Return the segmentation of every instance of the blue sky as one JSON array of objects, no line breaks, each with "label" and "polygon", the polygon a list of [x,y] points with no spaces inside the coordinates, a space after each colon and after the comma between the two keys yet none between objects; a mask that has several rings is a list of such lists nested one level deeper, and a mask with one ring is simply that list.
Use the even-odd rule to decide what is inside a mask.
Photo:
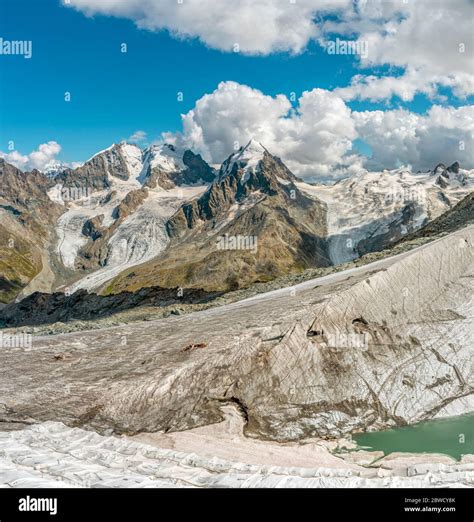
[{"label": "blue sky", "polygon": [[[296,55],[282,52],[256,56],[211,49],[196,39],[175,39],[166,31],[149,31],[137,28],[131,19],[99,15],[89,18],[81,12],[62,6],[59,0],[1,0],[0,37],[13,40],[24,39],[33,41],[33,55],[30,60],[20,56],[0,56],[0,150],[6,151],[9,140],[14,141],[16,150],[26,153],[51,140],[61,143],[60,159],[64,161],[83,161],[97,151],[131,135],[139,129],[145,131],[151,140],[158,138],[163,131],[177,131],[181,129],[181,114],[188,112],[202,96],[215,90],[219,82],[231,80],[251,87],[271,96],[294,93],[298,96],[317,87],[330,90],[349,85],[353,76],[361,72],[357,59],[351,56],[330,56],[314,41],[310,41],[305,52]],[[424,113],[433,103],[426,94],[417,93],[412,101],[404,102],[395,97],[377,102],[349,100],[346,105],[357,111],[403,107],[415,113]],[[363,70],[364,74],[399,74],[395,67],[379,66]],[[447,90],[441,104],[456,107],[467,104]],[[363,139],[356,138],[356,147],[366,153],[372,149]],[[71,102],[64,102],[64,92],[71,92]],[[177,92],[184,92],[184,102],[177,102]],[[127,43],[127,53],[121,53],[121,43]]]}]

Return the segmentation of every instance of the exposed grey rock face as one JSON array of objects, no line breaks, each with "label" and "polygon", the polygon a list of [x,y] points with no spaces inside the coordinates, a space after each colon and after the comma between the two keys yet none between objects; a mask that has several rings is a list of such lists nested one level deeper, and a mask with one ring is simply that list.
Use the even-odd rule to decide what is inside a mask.
[{"label": "exposed grey rock face", "polygon": [[[301,193],[293,183],[297,179],[280,159],[271,155],[263,146],[255,142],[251,141],[245,148],[241,148],[239,152],[231,155],[223,164],[220,170],[218,178],[200,198],[184,206],[170,223],[169,228],[172,234],[180,234],[183,215],[187,228],[193,228],[199,220],[209,221],[227,213],[230,207],[236,203],[241,203],[254,192],[258,191],[271,197],[280,195],[289,201],[291,189],[298,196],[300,205],[316,206],[316,203]],[[288,184],[282,184],[279,180],[282,180]]]},{"label": "exposed grey rock face", "polygon": [[54,180],[64,188],[69,189],[76,187],[88,190],[92,192],[110,189],[114,183],[113,178],[120,181],[127,181],[136,177],[139,173],[141,169],[142,159],[142,152],[139,147],[122,142],[114,145],[103,151],[99,152],[81,166],[74,169],[65,169],[55,176]]},{"label": "exposed grey rock face", "polygon": [[106,233],[106,229],[103,226],[104,215],[103,214],[96,216],[89,219],[84,223],[82,230],[82,235],[89,237],[94,241],[102,237]]},{"label": "exposed grey rock face", "polygon": [[47,262],[45,254],[51,239],[54,224],[63,211],[61,206],[51,201],[48,196],[48,189],[55,184],[39,171],[35,170],[25,173],[0,158],[0,301],[8,302],[13,299],[30,283],[32,279],[44,270]]},{"label": "exposed grey rock face", "polygon": [[464,186],[467,182],[465,177],[460,171],[460,164],[456,162],[447,168],[444,164],[437,165],[433,172],[434,176],[437,178],[435,183],[445,190],[450,184],[454,181]]},{"label": "exposed grey rock face", "polygon": [[186,183],[190,184],[197,183],[201,180],[210,183],[215,180],[216,174],[215,170],[208,165],[202,158],[200,154],[195,154],[190,150],[186,150],[183,155],[183,164],[187,167],[183,174],[183,177],[181,183]]},{"label": "exposed grey rock face", "polygon": [[86,187],[92,190],[103,190],[109,188],[108,171],[111,170],[117,178],[124,179],[128,179],[128,173],[125,162],[121,154],[118,146],[114,146],[113,148],[96,155],[88,161],[82,166],[75,169],[67,169],[60,173],[55,177],[55,181],[65,187]]},{"label": "exposed grey rock face", "polygon": [[12,206],[11,213],[16,208],[16,215],[20,215],[21,211],[33,208],[42,208],[44,212],[44,204],[50,201],[47,195],[47,190],[52,184],[42,173],[36,170],[26,173],[24,173],[0,157],[0,203],[5,206]]},{"label": "exposed grey rock face", "polygon": [[222,420],[221,405],[231,402],[238,405],[246,418],[246,435],[283,441],[300,439],[310,436],[338,436],[352,431],[412,423],[443,414],[445,407],[463,414],[473,392],[473,325],[474,227],[470,227],[406,254],[260,296],[228,306],[185,316],[99,331],[33,339],[32,348],[4,348],[0,354],[0,400],[3,421],[32,423],[53,420],[106,432],[129,433],[182,430]]},{"label": "exposed grey rock face", "polygon": [[474,192],[471,192],[450,210],[432,221],[419,230],[405,237],[402,241],[409,241],[412,239],[422,237],[434,237],[441,234],[445,234],[453,232],[469,225],[474,224]]}]

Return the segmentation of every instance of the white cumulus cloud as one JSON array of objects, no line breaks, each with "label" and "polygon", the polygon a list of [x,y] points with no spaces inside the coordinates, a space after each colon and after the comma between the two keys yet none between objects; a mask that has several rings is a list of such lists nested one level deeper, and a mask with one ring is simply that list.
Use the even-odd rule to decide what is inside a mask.
[{"label": "white cumulus cloud", "polygon": [[397,97],[409,102],[418,92],[433,96],[443,87],[451,89],[454,95],[462,98],[474,92],[472,21],[474,16],[474,3],[470,0],[441,1],[423,0],[297,0],[293,3],[289,0],[186,0],[180,4],[175,0],[68,0],[67,4],[91,16],[97,14],[128,18],[134,21],[138,27],[150,30],[168,30],[175,38],[197,38],[209,47],[229,52],[237,51],[252,55],[265,55],[276,52],[301,53],[312,39],[325,45],[337,35],[343,35],[350,40],[358,39],[368,45],[367,56],[354,57],[361,69],[385,66],[400,68],[398,73],[388,72],[381,74],[355,74],[350,84],[338,92],[345,99],[369,99],[375,101]]},{"label": "white cumulus cloud", "polygon": [[54,163],[56,160],[56,156],[61,152],[61,147],[56,141],[49,141],[49,142],[39,145],[38,149],[33,151],[26,155],[23,155],[16,150],[6,153],[0,151],[0,157],[4,158],[9,163],[24,171],[34,169],[43,170]]},{"label": "white cumulus cloud", "polygon": [[334,13],[348,8],[351,4],[350,0],[298,0],[293,3],[288,0],[186,0],[180,4],[175,0],[69,0],[66,4],[82,11],[88,15],[101,14],[128,18],[134,21],[138,27],[151,30],[167,30],[173,35],[179,38],[197,38],[210,47],[225,51],[234,51],[237,45],[240,52],[251,54],[266,54],[279,51],[298,53],[304,49],[310,40],[318,36],[318,26],[315,21],[317,14],[329,12]]},{"label": "white cumulus cloud", "polygon": [[211,163],[220,163],[234,150],[245,144],[252,138],[260,142],[272,152],[282,157],[291,169],[299,175],[331,175],[331,171],[348,162],[353,140],[356,136],[355,126],[351,116],[351,112],[342,99],[329,91],[317,89],[303,93],[296,108],[292,108],[291,102],[285,95],[269,96],[256,89],[234,82],[222,82],[215,91],[202,97],[191,111],[182,116],[183,124],[183,132],[178,135],[167,134],[163,136],[166,141],[183,142],[191,148],[199,152]]},{"label": "white cumulus cloud", "polygon": [[[270,96],[249,86],[229,81],[220,83],[215,90],[199,99],[192,110],[182,116],[182,131],[177,133],[163,133],[162,140],[197,151],[210,163],[219,164],[230,154],[253,138],[260,142],[272,153],[280,157],[295,174],[304,178],[319,179],[340,178],[366,169],[373,170],[390,169],[409,164],[416,170],[429,170],[440,162],[448,164],[458,160],[464,168],[474,168],[474,159],[472,153],[474,129],[474,106],[449,107],[434,104],[425,114],[417,114],[404,109],[390,110],[352,111],[337,93],[321,89],[306,90],[293,105],[285,94]],[[56,163],[61,147],[57,142],[51,141],[40,145],[38,149],[24,155],[15,150],[7,153],[0,152],[0,157],[24,171],[33,169],[44,170]],[[359,138],[371,147],[372,156],[368,158],[353,151],[353,141]],[[146,133],[137,130],[134,134],[135,141],[146,139]]]},{"label": "white cumulus cloud", "polygon": [[367,166],[374,169],[393,168],[409,164],[418,170],[429,170],[439,163],[449,164],[457,160],[464,168],[474,168],[474,164],[472,152],[472,138],[474,131],[474,107],[468,106],[457,108],[434,105],[424,116],[403,110],[352,112],[359,137],[368,143],[372,149],[373,157],[367,162]]},{"label": "white cumulus cloud", "polygon": [[[433,168],[439,162],[450,163],[458,160],[465,168],[473,168],[472,137],[474,130],[474,107],[464,106],[460,108],[433,106],[424,116],[404,109],[355,112],[350,110],[343,99],[333,92],[321,89],[304,92],[294,107],[285,95],[269,96],[256,89],[232,81],[220,83],[217,89],[198,100],[192,110],[182,116],[183,130],[179,134],[164,133],[163,140],[188,147],[200,153],[211,163],[220,164],[230,153],[254,138],[283,160],[294,173],[302,177],[313,178],[339,177],[359,171],[364,167],[373,170],[409,165],[422,170]],[[363,140],[372,148],[372,158],[359,155],[352,150],[355,138]]]},{"label": "white cumulus cloud", "polygon": [[449,87],[455,95],[462,98],[474,93],[474,78],[472,24],[474,16],[474,3],[470,0],[441,1],[421,0],[404,2],[387,0],[383,2],[369,1],[360,1],[356,10],[351,14],[348,10],[346,19],[326,24],[323,32],[328,30],[356,34],[359,41],[365,42],[368,47],[368,54],[360,58],[361,68],[376,67],[386,65],[400,68],[400,73],[395,75],[389,73],[385,75],[361,74],[353,77],[350,87],[339,89],[339,94],[348,99],[368,99],[376,101],[397,96],[406,101],[411,101],[418,91],[434,97],[440,87]]},{"label": "white cumulus cloud", "polygon": [[139,144],[148,142],[147,141],[148,137],[146,132],[142,130],[137,130],[126,140],[131,143],[135,143]]}]

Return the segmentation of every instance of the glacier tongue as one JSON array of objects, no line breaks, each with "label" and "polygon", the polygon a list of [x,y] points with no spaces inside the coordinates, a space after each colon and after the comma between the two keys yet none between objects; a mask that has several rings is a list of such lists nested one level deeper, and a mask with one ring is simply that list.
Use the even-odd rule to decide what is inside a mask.
[{"label": "glacier tongue", "polygon": [[[134,213],[126,218],[118,227],[108,242],[109,253],[104,267],[92,273],[85,276],[69,287],[70,293],[81,289],[92,291],[97,289],[105,283],[127,269],[150,260],[164,251],[169,241],[166,225],[168,220],[188,198],[194,197],[205,191],[205,186],[198,187],[184,187],[166,191],[162,190],[150,191],[148,197],[144,202]],[[78,243],[79,248],[84,243]],[[74,234],[70,234],[74,239]]]},{"label": "glacier tongue", "polygon": [[70,287],[70,291],[74,292],[80,289],[91,291],[95,290],[108,281],[127,269],[150,260],[164,251],[169,242],[169,238],[166,228],[167,220],[179,209],[186,197],[191,197],[200,191],[204,192],[205,186],[191,189],[177,189],[170,191],[158,191],[154,193],[150,193],[149,197],[137,211],[126,219],[117,229],[108,242],[109,252],[106,262],[106,266],[84,277]]}]

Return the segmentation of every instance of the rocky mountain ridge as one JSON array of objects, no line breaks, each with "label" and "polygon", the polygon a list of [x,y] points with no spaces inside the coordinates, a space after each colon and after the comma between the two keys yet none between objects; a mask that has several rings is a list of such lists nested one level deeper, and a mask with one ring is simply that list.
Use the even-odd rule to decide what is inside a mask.
[{"label": "rocky mountain ridge", "polygon": [[[12,251],[3,250],[4,264],[0,297],[6,303],[21,291],[23,296],[36,290],[73,292],[81,289],[109,293],[137,290],[149,286],[205,288],[212,291],[227,290],[310,268],[346,263],[368,252],[380,250],[415,232],[453,207],[472,190],[472,171],[465,171],[457,162],[447,168],[441,164],[429,173],[415,173],[402,169],[377,173],[364,172],[331,185],[310,185],[294,176],[282,161],[254,139],[229,156],[217,172],[198,155],[170,144],[154,145],[145,149],[124,142],[112,145],[75,169],[64,169],[57,165],[45,174],[36,171],[25,174],[2,161],[3,183],[0,204],[2,236],[15,236],[22,263],[12,261]],[[34,239],[22,231],[42,229],[37,237],[46,239],[33,248]],[[13,264],[24,266],[22,275],[11,273]]]},{"label": "rocky mountain ridge", "polygon": [[24,173],[0,157],[0,302],[8,302],[21,292],[34,278],[44,270],[48,260],[45,251],[45,245],[49,245],[54,239],[53,232],[55,224],[63,211],[61,206],[51,201],[48,195],[48,189],[52,184],[40,171],[33,171]]}]

